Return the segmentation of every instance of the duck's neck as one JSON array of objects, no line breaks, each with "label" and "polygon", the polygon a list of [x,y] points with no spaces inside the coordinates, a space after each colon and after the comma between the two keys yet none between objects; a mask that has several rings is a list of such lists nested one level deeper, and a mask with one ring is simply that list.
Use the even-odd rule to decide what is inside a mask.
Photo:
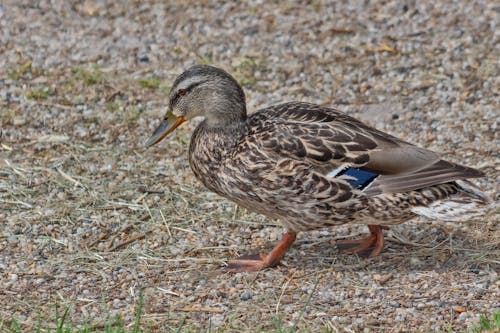
[{"label": "duck's neck", "polygon": [[197,145],[210,152],[213,156],[218,155],[222,156],[235,147],[241,140],[247,129],[247,124],[246,119],[228,123],[224,126],[220,126],[220,124],[210,124],[208,120],[206,119],[197,127],[191,139],[191,145]]},{"label": "duck's neck", "polygon": [[214,90],[206,104],[204,106],[205,126],[211,128],[215,128],[219,130],[223,130],[241,126],[241,124],[245,123],[247,118],[246,102],[244,96],[243,90],[236,90],[240,87],[232,87],[233,89],[228,88],[223,90],[219,89]]},{"label": "duck's neck", "polygon": [[232,113],[228,114],[222,113],[217,113],[206,117],[204,122],[204,126],[210,129],[213,129],[217,131],[231,131],[235,129],[239,128],[246,123],[247,118],[246,111],[239,113]]},{"label": "duck's neck", "polygon": [[206,120],[197,127],[192,136],[189,149],[189,162],[192,170],[195,175],[206,187],[215,192],[223,195],[220,183],[220,177],[219,172],[224,163],[230,158],[244,137],[247,129],[246,122],[238,122],[225,127],[211,127]]}]

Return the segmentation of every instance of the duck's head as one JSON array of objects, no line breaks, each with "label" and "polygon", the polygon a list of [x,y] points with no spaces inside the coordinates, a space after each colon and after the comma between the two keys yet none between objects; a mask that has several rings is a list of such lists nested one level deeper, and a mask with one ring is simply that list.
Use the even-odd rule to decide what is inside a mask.
[{"label": "duck's head", "polygon": [[168,109],[164,118],[160,124],[146,143],[146,146],[149,147],[159,142],[171,133],[180,125],[184,122],[199,116],[204,117],[207,126],[223,128],[233,126],[245,121],[246,117],[246,109],[245,96],[241,87],[235,79],[229,74],[223,70],[212,66],[204,65],[196,65],[191,67],[178,76],[174,82],[169,95],[169,100]]}]

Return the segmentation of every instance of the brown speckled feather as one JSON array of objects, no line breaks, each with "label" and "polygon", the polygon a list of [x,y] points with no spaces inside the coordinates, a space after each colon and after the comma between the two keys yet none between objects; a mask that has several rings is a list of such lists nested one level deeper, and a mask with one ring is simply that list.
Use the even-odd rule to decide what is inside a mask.
[{"label": "brown speckled feather", "polygon": [[[415,215],[410,209],[412,205],[421,205],[459,192],[459,186],[450,182],[454,180],[482,176],[479,171],[440,160],[436,153],[414,146],[369,127],[339,111],[305,103],[287,103],[260,110],[250,115],[243,126],[213,129],[202,123],[193,134],[190,150],[190,163],[195,174],[207,187],[247,208],[281,220],[292,230],[308,230],[326,226],[352,222],[378,224],[390,224],[399,223]],[[329,176],[329,172],[341,166],[354,167],[380,173],[379,177],[364,192],[354,188],[348,182],[340,177]],[[431,192],[423,192],[419,189],[432,187]]]},{"label": "brown speckled feather", "polygon": [[250,118],[249,123],[253,130],[246,139],[263,143],[263,147],[255,148],[265,150],[269,155],[276,154],[275,158],[286,157],[307,161],[326,173],[342,165],[364,169],[382,175],[365,191],[366,195],[403,192],[454,180],[485,176],[477,170],[441,160],[436,153],[410,144],[370,127],[339,111],[305,103],[287,103],[255,112]]}]

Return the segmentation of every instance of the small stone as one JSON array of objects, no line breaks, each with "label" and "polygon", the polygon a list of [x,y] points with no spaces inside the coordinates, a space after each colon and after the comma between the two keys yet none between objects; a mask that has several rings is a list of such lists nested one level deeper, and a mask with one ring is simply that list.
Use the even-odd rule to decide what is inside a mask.
[{"label": "small stone", "polygon": [[395,318],[396,321],[401,322],[405,321],[406,320],[405,316],[399,315],[398,314]]},{"label": "small stone", "polygon": [[21,126],[26,124],[26,119],[23,117],[15,117],[13,120],[13,125],[16,126]]},{"label": "small stone", "polygon": [[146,55],[140,55],[138,59],[140,63],[141,62],[149,62],[150,60],[148,56]]},{"label": "small stone", "polygon": [[252,294],[247,290],[243,292],[240,297],[242,299],[240,300],[246,301],[251,299],[252,298]]}]

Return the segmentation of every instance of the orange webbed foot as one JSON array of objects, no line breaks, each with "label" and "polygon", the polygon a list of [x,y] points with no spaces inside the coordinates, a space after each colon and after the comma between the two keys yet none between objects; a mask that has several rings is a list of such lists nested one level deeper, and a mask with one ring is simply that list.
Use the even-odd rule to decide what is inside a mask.
[{"label": "orange webbed foot", "polygon": [[265,259],[268,255],[260,253],[262,254],[244,255],[239,257],[235,259],[230,260],[226,269],[230,272],[234,272],[234,273],[238,272],[257,271],[262,270],[266,268],[273,267],[271,266],[266,267],[265,263]]},{"label": "orange webbed foot", "polygon": [[239,272],[258,271],[278,265],[281,259],[296,239],[296,233],[290,231],[285,233],[280,241],[268,255],[264,254],[245,255],[229,261],[226,269],[230,272]]},{"label": "orange webbed foot", "polygon": [[383,249],[384,243],[383,233],[382,230],[388,230],[388,227],[376,225],[368,225],[370,231],[370,235],[364,238],[356,240],[343,240],[337,241],[338,246],[342,253],[355,253],[362,256],[371,257],[380,254],[381,250]]}]

